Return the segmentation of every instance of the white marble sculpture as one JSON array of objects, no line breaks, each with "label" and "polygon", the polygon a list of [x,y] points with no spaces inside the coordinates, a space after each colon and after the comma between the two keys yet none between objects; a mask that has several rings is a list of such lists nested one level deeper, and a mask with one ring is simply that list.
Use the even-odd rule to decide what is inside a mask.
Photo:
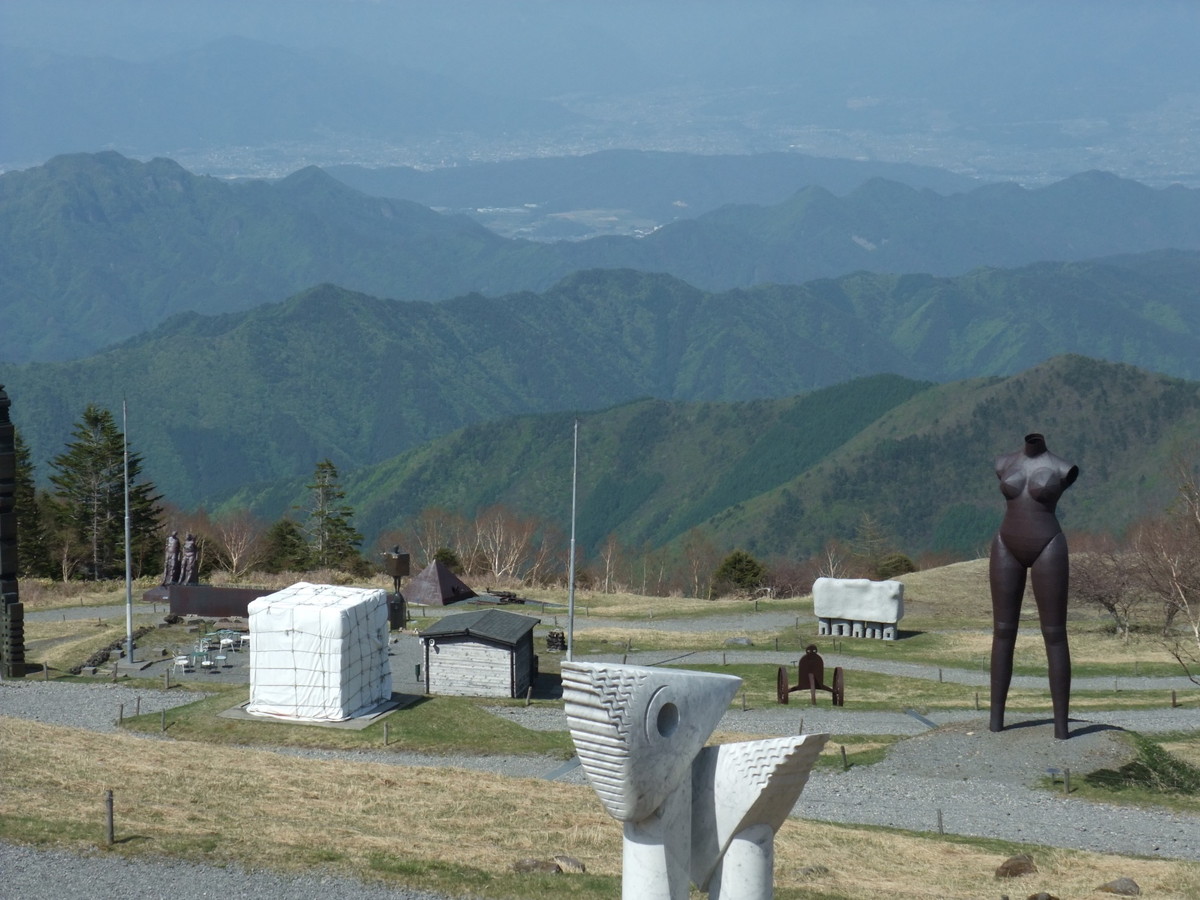
[{"label": "white marble sculpture", "polygon": [[814,615],[818,618],[818,632],[823,635],[862,637],[895,640],[897,624],[903,616],[903,583],[895,580],[873,581],[866,579],[841,579],[822,577],[813,582]]},{"label": "white marble sculpture", "polygon": [[775,832],[793,806],[828,735],[806,735],[709,747],[703,746],[742,684],[735,676],[610,664],[563,662],[562,669],[565,711],[582,767],[609,814],[623,823],[623,900],[687,900],[690,880],[716,900],[766,900],[773,895],[773,845]]}]

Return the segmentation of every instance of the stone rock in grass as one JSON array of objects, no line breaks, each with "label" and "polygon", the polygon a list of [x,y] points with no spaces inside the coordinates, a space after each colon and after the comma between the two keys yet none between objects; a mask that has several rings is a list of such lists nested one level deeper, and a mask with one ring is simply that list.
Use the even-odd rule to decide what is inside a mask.
[{"label": "stone rock in grass", "polygon": [[825,866],[818,864],[805,866],[797,872],[797,877],[802,880],[811,880],[824,877],[830,874],[830,870]]},{"label": "stone rock in grass", "polygon": [[565,855],[556,855],[550,860],[557,864],[561,872],[577,874],[582,874],[586,872],[584,863],[573,857]]},{"label": "stone rock in grass", "polygon": [[1054,895],[1043,891],[1029,896],[1028,900],[1060,900]]},{"label": "stone rock in grass", "polygon": [[1037,873],[1038,870],[1030,854],[1020,854],[1008,859],[995,870],[995,878],[1010,878]]},{"label": "stone rock in grass", "polygon": [[557,874],[562,872],[562,868],[554,860],[527,858],[514,862],[511,867],[514,872],[521,873],[552,873]]},{"label": "stone rock in grass", "polygon": [[1139,896],[1141,893],[1140,886],[1132,879],[1125,877],[1121,877],[1100,886],[1096,888],[1097,891],[1124,896]]}]

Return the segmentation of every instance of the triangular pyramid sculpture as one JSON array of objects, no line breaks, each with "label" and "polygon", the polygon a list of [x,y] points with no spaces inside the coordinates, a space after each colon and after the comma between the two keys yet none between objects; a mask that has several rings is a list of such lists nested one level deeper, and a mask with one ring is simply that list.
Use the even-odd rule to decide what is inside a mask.
[{"label": "triangular pyramid sculpture", "polygon": [[561,666],[565,712],[583,769],[609,814],[623,822],[640,822],[655,812],[672,792],[690,778],[692,761],[703,746],[742,684],[739,677],[718,674],[610,664],[564,662]]},{"label": "triangular pyramid sculpture", "polygon": [[[773,836],[794,807],[829,734],[810,734],[706,747],[699,752],[693,766],[692,835],[691,880],[702,890],[708,889],[715,875],[712,896],[729,896],[729,891],[720,891],[721,872],[737,871],[736,878],[741,888],[749,888],[751,882],[764,880],[769,888],[773,874]],[[748,845],[732,850],[731,845],[739,838]],[[763,896],[756,890],[743,890],[743,896]]]}]

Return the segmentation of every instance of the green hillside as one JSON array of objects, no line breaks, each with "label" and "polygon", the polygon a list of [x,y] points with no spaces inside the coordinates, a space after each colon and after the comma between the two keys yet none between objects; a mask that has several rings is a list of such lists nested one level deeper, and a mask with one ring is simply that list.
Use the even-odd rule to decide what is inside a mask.
[{"label": "green hillside", "polygon": [[209,314],[248,309],[281,299],[322,282],[336,282],[352,289],[406,299],[440,299],[474,290],[497,292],[546,285],[569,269],[546,276],[529,256],[545,255],[545,248],[502,239],[466,218],[443,216],[412,202],[368,198],[313,167],[299,171],[281,181],[233,183],[190,173],[166,158],[143,163],[109,152],[57,157],[41,167],[0,175],[0,306],[6,326],[0,334],[0,360],[65,359],[89,354],[112,342],[131,337],[184,310]]},{"label": "green hillside", "polygon": [[[932,550],[967,556],[983,553],[1004,509],[991,464],[996,456],[1020,447],[1026,432],[1037,430],[1046,434],[1052,450],[1080,466],[1082,475],[1060,505],[1060,519],[1068,530],[1115,533],[1145,513],[1161,509],[1171,496],[1170,461],[1175,451],[1200,448],[1200,385],[1077,356],[1063,356],[1013,376],[934,384],[878,375],[792,398],[734,403],[682,403],[648,399],[580,416],[578,542],[588,555],[611,533],[629,547],[663,546],[701,525],[720,548],[743,547],[763,557],[808,558],[832,538],[849,539],[864,512],[870,514],[901,549],[913,555]],[[350,473],[344,481],[359,524],[369,536],[397,527],[425,508],[439,507],[469,516],[494,504],[567,528],[569,521],[573,415],[560,413],[472,426],[382,463]],[[262,492],[246,491],[237,498],[272,516],[303,499],[303,478]]]},{"label": "green hillside", "polygon": [[868,375],[887,373],[936,382],[1014,373],[1066,352],[1105,358],[1180,377],[1199,378],[1200,254],[1168,254],[1071,264],[1042,264],[1014,271],[982,270],[957,278],[860,274],[798,286],[767,286],[712,295],[667,276],[624,271],[578,272],[542,294],[514,294],[490,300],[474,294],[437,304],[383,300],[325,285],[278,304],[217,316],[185,315],[94,357],[65,363],[0,366],[0,376],[14,402],[13,415],[40,466],[60,451],[75,419],[90,401],[115,409],[127,398],[135,446],[146,456],[146,471],[178,505],[215,504],[247,485],[309,475],[316,460],[329,456],[343,472],[390,458],[464,426],[523,414],[600,408],[641,398],[730,402],[796,395]]}]

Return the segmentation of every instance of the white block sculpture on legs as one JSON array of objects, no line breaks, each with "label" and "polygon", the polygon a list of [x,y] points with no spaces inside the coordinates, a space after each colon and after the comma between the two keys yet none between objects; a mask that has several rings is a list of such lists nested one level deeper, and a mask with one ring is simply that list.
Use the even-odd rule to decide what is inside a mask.
[{"label": "white block sculpture on legs", "polygon": [[742,680],[733,676],[610,664],[562,663],[565,711],[582,767],[609,814],[623,823],[623,900],[687,900],[689,879],[721,900],[765,900],[773,895],[773,835],[798,798],[812,765],[828,735],[811,735],[740,743],[705,749],[704,745],[739,688]]}]

